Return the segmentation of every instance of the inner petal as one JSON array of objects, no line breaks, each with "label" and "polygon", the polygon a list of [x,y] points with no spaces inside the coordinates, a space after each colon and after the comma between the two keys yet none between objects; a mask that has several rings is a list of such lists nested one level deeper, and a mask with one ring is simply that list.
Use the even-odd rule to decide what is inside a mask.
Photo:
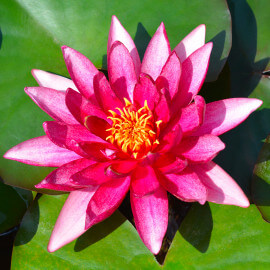
[{"label": "inner petal", "polygon": [[118,108],[114,109],[118,111],[108,110],[112,116],[107,117],[113,121],[112,126],[108,129],[106,131],[110,132],[110,135],[105,139],[119,148],[125,153],[129,155],[135,159],[139,159],[145,156],[149,152],[155,148],[159,143],[158,138],[160,129],[159,128],[161,121],[154,121],[153,113],[149,108],[145,99],[144,106],[137,110],[133,104],[126,99],[125,99],[125,105],[122,109]]}]

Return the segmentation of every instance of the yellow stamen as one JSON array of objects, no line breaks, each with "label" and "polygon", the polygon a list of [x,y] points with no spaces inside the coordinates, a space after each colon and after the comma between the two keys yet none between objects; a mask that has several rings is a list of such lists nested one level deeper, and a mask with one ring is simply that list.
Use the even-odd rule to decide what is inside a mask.
[{"label": "yellow stamen", "polygon": [[147,101],[144,102],[144,106],[137,110],[134,107],[125,97],[124,99],[125,103],[125,107],[121,108],[115,108],[119,111],[120,115],[112,110],[109,111],[112,116],[107,117],[112,120],[112,127],[105,130],[111,134],[105,139],[108,141],[115,144],[118,147],[125,153],[136,159],[144,157],[152,149],[160,142],[157,139],[159,132],[159,126],[162,121],[161,120],[154,122],[152,113],[148,106]]}]

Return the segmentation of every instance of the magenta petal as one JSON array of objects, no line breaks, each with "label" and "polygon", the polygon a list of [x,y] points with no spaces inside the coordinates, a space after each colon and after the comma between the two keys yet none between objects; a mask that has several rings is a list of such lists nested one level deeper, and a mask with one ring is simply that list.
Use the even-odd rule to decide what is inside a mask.
[{"label": "magenta petal", "polygon": [[163,67],[165,64],[170,54],[170,46],[166,32],[165,27],[163,23],[161,23],[161,24],[152,38],[145,52],[144,57],[142,63],[141,72],[145,73],[149,75],[155,80],[157,79],[161,72]]},{"label": "magenta petal", "polygon": [[232,99],[227,99],[213,102],[206,105],[205,119],[202,125],[193,135],[200,136],[206,134],[220,135],[232,129],[241,123],[254,111],[262,105],[262,101],[257,99],[251,98],[230,98]]},{"label": "magenta petal", "polygon": [[133,93],[135,85],[137,82],[137,77],[136,75],[133,61],[127,48],[120,42],[116,41],[111,47],[110,51],[108,54],[108,72],[109,78],[111,85],[117,96],[121,99],[126,98],[133,101]]},{"label": "magenta petal", "polygon": [[179,85],[179,91],[177,97],[179,102],[179,106],[185,106],[190,103],[193,98],[199,91],[204,81],[205,77],[207,73],[210,57],[213,45],[211,42],[209,42],[191,54],[182,64],[182,73]]},{"label": "magenta petal", "polygon": [[135,71],[137,75],[138,78],[140,73],[141,63],[140,58],[136,47],[132,39],[129,34],[123,26],[115,15],[113,15],[112,18],[108,41],[107,50],[108,56],[110,51],[111,47],[115,41],[119,41],[125,45],[125,46],[128,50],[129,51],[134,63],[135,69]]},{"label": "magenta petal", "polygon": [[192,165],[192,168],[196,173],[207,188],[207,200],[214,203],[223,204],[236,205],[242,207],[247,207],[250,205],[248,199],[242,190],[238,185],[223,169],[213,162],[208,162],[210,163]]},{"label": "magenta petal", "polygon": [[25,91],[30,97],[38,106],[55,120],[69,124],[78,124],[78,123],[71,113],[69,111],[65,103],[65,93],[53,89],[42,87],[27,87],[26,86]]},{"label": "magenta petal", "polygon": [[65,77],[61,76],[51,73],[41,70],[36,69],[32,69],[31,73],[40,86],[50,88],[57,90],[64,91],[68,88],[73,88],[71,89],[77,90],[77,89],[72,80]]},{"label": "magenta petal", "polygon": [[167,174],[163,176],[161,175],[159,176],[159,180],[166,190],[167,190],[175,196],[181,200],[189,202],[197,201],[201,204],[205,203],[207,196],[207,192],[206,188],[196,173],[188,167],[176,174]]},{"label": "magenta petal", "polygon": [[194,103],[191,104],[186,107],[182,108],[180,111],[180,117],[178,121],[178,123],[181,127],[183,133],[183,137],[191,134],[199,128],[202,124],[204,120],[205,111],[206,105],[204,100],[203,97],[199,96],[195,96],[194,99]]},{"label": "magenta petal", "polygon": [[122,176],[118,174],[113,174],[111,170],[110,169],[109,173],[107,172],[111,166],[111,162],[103,162],[101,163],[96,163],[91,165],[86,168],[85,168],[72,176],[72,181],[78,184],[79,185],[87,186],[98,185],[105,184],[103,183],[113,180],[114,182],[114,178],[118,178]]},{"label": "magenta petal", "polygon": [[103,119],[99,118],[95,116],[88,116],[85,120],[85,127],[92,133],[106,141],[106,138],[111,134],[107,131],[106,130],[110,128],[112,128],[111,127],[108,122]]},{"label": "magenta petal", "polygon": [[156,83],[157,88],[160,90],[163,88],[165,88],[169,90],[169,94],[170,100],[172,99],[178,90],[179,83],[181,74],[181,66],[180,61],[175,52],[173,52],[168,59],[161,72],[160,76],[157,78]]},{"label": "magenta petal", "polygon": [[47,248],[49,252],[53,252],[74,240],[84,233],[86,231],[85,226],[86,212],[89,202],[95,193],[98,187],[91,187],[85,189],[71,192],[64,205],[59,215],[50,238],[50,240]]},{"label": "magenta petal", "polygon": [[159,169],[158,170],[164,174],[176,173],[180,172],[187,167],[188,163],[187,164],[187,160],[176,157],[170,153],[167,153],[163,155],[155,162],[155,166]]},{"label": "magenta petal", "polygon": [[173,149],[174,153],[183,157],[193,162],[207,162],[211,160],[217,155],[219,151],[223,150],[225,148],[225,144],[216,136],[208,134],[199,137],[191,136],[183,139],[179,145]]},{"label": "magenta petal", "polygon": [[71,78],[77,87],[80,92],[88,99],[94,95],[93,83],[93,79],[96,74],[98,73],[98,71],[94,65],[92,64],[90,60],[83,55],[77,51],[69,47],[65,46],[62,47],[63,54],[67,68],[71,77]]},{"label": "magenta petal", "polygon": [[131,189],[133,193],[134,196],[141,197],[151,194],[152,194],[158,189],[160,185],[156,177],[155,171],[154,170],[151,166],[147,165],[143,166],[139,166],[134,170],[132,174]]},{"label": "magenta petal", "polygon": [[139,109],[140,108],[144,106],[145,99],[147,102],[147,104],[150,110],[153,110],[156,104],[158,103],[159,99],[159,94],[155,85],[151,78],[147,75],[142,73],[140,76],[139,81],[135,86],[133,98],[135,103],[137,104]]},{"label": "magenta petal", "polygon": [[108,182],[100,186],[99,188],[89,203],[87,209],[87,214],[86,218],[85,227],[87,229],[96,224],[107,218],[118,208],[125,196],[129,189],[130,183],[130,178],[129,176],[125,178],[117,178],[113,181]]},{"label": "magenta petal", "polygon": [[105,76],[102,72],[99,72],[94,78],[94,85],[95,95],[98,102],[101,107],[104,111],[113,110],[118,107],[121,108],[123,107],[123,104],[118,98],[111,88],[110,85]]},{"label": "magenta petal", "polygon": [[70,177],[74,174],[78,172],[95,163],[95,161],[83,158],[82,158],[63,165],[49,174],[45,179],[35,186],[37,188],[50,189],[54,190],[67,191],[72,191],[84,186],[77,185],[79,184],[75,185],[74,184],[71,180],[70,182]]},{"label": "magenta petal", "polygon": [[80,156],[73,152],[69,150],[59,147],[53,143],[51,141],[47,136],[41,136],[28,140],[17,145],[12,148],[5,153],[4,158],[14,160],[31,165],[38,166],[54,167],[58,167],[64,164],[80,158]]},{"label": "magenta petal", "polygon": [[164,136],[163,135],[159,145],[157,147],[155,151],[158,151],[163,153],[166,152],[170,151],[172,148],[179,144],[182,138],[182,131],[180,126],[179,125],[175,125],[170,131],[166,132]]},{"label": "magenta petal", "polygon": [[159,187],[154,193],[147,196],[141,197],[137,197],[131,189],[130,198],[131,206],[136,228],[143,242],[146,246],[153,254],[157,254],[160,250],[164,236],[166,232],[168,224],[168,203],[167,192],[163,187],[159,186]]},{"label": "magenta petal", "polygon": [[78,125],[67,125],[59,123],[53,121],[49,121],[43,123],[44,130],[47,135],[52,142],[60,147],[66,148],[75,152],[79,154],[80,155],[84,156],[84,154],[79,144],[81,142],[87,141],[90,142],[97,142],[104,143],[104,141],[100,138],[89,132],[84,126]]},{"label": "magenta petal", "polygon": [[177,54],[180,59],[181,63],[182,62],[187,58],[194,52],[205,44],[205,36],[206,28],[204,24],[202,24],[197,27],[191,32],[176,46],[174,50]]},{"label": "magenta petal", "polygon": [[66,104],[68,108],[74,117],[77,121],[84,125],[87,116],[96,116],[105,120],[107,120],[107,115],[97,106],[90,101],[85,98],[79,93],[69,88],[66,93]]},{"label": "magenta petal", "polygon": [[160,90],[160,97],[159,101],[157,105],[154,109],[155,118],[158,120],[162,120],[163,124],[168,122],[170,119],[171,117],[170,108],[171,110],[170,105],[171,105],[166,96],[167,92],[165,88],[164,88]]}]

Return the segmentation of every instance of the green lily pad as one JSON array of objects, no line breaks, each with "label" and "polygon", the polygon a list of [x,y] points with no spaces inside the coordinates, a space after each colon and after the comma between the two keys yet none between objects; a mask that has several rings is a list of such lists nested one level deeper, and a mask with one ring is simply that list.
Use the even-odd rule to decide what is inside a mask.
[{"label": "green lily pad", "polygon": [[[68,75],[60,48],[64,44],[72,47],[84,53],[98,68],[106,67],[106,49],[111,17],[115,13],[134,39],[139,48],[140,55],[142,55],[150,38],[163,20],[173,49],[186,34],[202,22],[206,24],[207,32],[206,41],[213,40],[215,44],[211,60],[208,77],[211,81],[217,77],[229,52],[231,43],[230,20],[230,15],[225,1],[215,0],[211,1],[211,6],[207,5],[208,1],[195,0],[191,1],[170,1],[170,4],[160,1],[152,1],[123,2],[119,0],[114,0],[109,2],[88,0],[79,1],[71,0],[41,0],[37,2],[25,0],[5,0],[0,3],[2,14],[0,19],[1,39],[0,61],[2,65],[0,77],[0,98],[2,102],[0,110],[0,140],[5,143],[0,145],[1,156],[11,147],[21,142],[44,134],[41,123],[51,119],[33,103],[23,90],[25,86],[33,86],[37,85],[29,72],[34,68],[45,70],[66,76]],[[0,174],[7,184],[34,190],[34,185],[41,181],[52,169],[30,166],[0,158]]]},{"label": "green lily pad", "polygon": [[32,192],[25,190],[20,189],[16,189],[10,186],[4,184],[0,181],[0,234],[3,233],[19,224],[27,209],[32,200]]},{"label": "green lily pad", "polygon": [[177,233],[166,258],[164,266],[160,267],[154,257],[143,244],[134,227],[117,211],[109,218],[103,222],[93,227],[76,240],[53,253],[48,253],[46,249],[52,229],[65,199],[66,195],[51,196],[43,195],[39,197],[28,211],[23,220],[16,238],[12,258],[12,269],[34,269],[42,267],[44,269],[152,269],[252,269],[268,269],[270,265],[269,226],[261,220],[260,216],[255,206],[245,209],[233,206],[216,205],[211,203],[203,206],[194,204],[188,214]]},{"label": "green lily pad", "polygon": [[270,136],[268,136],[260,153],[255,167],[254,170],[252,185],[252,198],[254,202],[257,206],[261,213],[263,217],[266,221],[270,222]]}]

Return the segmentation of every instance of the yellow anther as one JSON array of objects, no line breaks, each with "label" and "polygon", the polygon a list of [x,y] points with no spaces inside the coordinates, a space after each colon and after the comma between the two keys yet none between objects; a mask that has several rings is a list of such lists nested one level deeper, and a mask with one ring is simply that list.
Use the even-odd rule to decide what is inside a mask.
[{"label": "yellow anther", "polygon": [[159,133],[159,129],[158,127],[162,121],[160,120],[155,123],[153,120],[153,115],[148,106],[147,101],[144,102],[144,106],[138,110],[134,109],[134,106],[126,99],[124,99],[126,105],[122,109],[116,108],[119,112],[119,113],[110,110],[111,116],[107,117],[113,121],[112,126],[105,131],[109,132],[111,135],[106,138],[106,139],[120,148],[123,152],[128,154],[132,157],[136,159],[144,157],[152,148],[155,144],[159,144],[157,137]]},{"label": "yellow anther", "polygon": [[127,107],[132,104],[127,98],[124,98],[125,106]]}]

